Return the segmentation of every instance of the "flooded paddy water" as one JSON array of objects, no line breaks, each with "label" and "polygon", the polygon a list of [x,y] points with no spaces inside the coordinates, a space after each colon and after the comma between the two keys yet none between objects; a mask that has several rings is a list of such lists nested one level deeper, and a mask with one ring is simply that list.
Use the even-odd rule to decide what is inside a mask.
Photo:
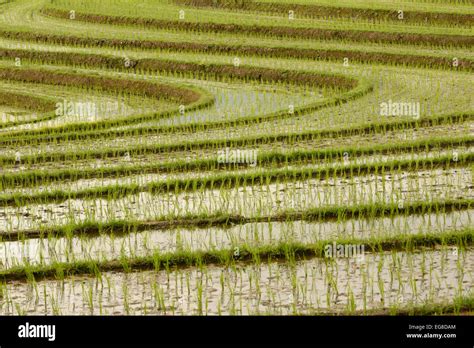
[{"label": "flooded paddy water", "polygon": [[224,267],[211,265],[198,268],[124,273],[104,272],[98,277],[75,277],[62,280],[44,280],[31,283],[13,281],[3,286],[0,298],[0,314],[68,314],[72,315],[177,314],[191,315],[198,314],[216,315],[225,314],[308,314],[350,313],[355,311],[397,309],[407,308],[428,303],[442,304],[457,296],[466,295],[474,288],[474,249],[460,250],[450,248],[410,253],[402,252],[385,252],[374,254],[366,254],[361,258],[311,259],[285,263],[277,262],[253,264],[240,264]]}]

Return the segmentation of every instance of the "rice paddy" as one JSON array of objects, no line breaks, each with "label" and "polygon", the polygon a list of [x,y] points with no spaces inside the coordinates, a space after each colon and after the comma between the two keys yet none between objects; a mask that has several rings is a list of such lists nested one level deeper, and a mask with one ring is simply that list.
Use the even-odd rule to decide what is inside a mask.
[{"label": "rice paddy", "polygon": [[474,152],[473,3],[462,0],[363,1],[359,0],[136,0],[0,0],[0,315],[459,315],[472,313],[474,301]]}]

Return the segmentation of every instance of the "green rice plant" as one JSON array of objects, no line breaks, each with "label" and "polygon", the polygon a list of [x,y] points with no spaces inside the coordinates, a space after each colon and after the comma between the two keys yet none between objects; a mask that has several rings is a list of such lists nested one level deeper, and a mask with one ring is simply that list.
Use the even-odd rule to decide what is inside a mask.
[{"label": "green rice plant", "polygon": [[[0,258],[0,308],[3,314],[34,314],[255,315],[431,315],[472,313],[472,163],[472,75],[472,34],[468,24],[474,8],[464,0],[370,3],[342,0],[336,4],[328,0],[249,0],[242,1],[174,0],[142,1],[139,6],[128,1],[20,0],[1,4],[0,57]],[[75,112],[55,114],[69,102],[97,105],[94,117]],[[328,255],[327,247],[346,249],[363,245],[362,259]],[[255,162],[228,159],[239,152],[257,154]],[[18,18],[29,17],[18,26]]]}]

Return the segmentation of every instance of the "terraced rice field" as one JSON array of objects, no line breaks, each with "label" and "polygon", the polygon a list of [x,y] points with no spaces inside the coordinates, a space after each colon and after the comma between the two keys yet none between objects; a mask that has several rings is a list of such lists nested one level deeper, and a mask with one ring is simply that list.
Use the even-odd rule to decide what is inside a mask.
[{"label": "terraced rice field", "polygon": [[321,0],[0,0],[0,315],[35,314],[174,314],[178,315],[317,314],[468,314],[474,312],[474,174],[474,77],[473,31],[474,7],[471,1],[457,0],[328,1]]}]

